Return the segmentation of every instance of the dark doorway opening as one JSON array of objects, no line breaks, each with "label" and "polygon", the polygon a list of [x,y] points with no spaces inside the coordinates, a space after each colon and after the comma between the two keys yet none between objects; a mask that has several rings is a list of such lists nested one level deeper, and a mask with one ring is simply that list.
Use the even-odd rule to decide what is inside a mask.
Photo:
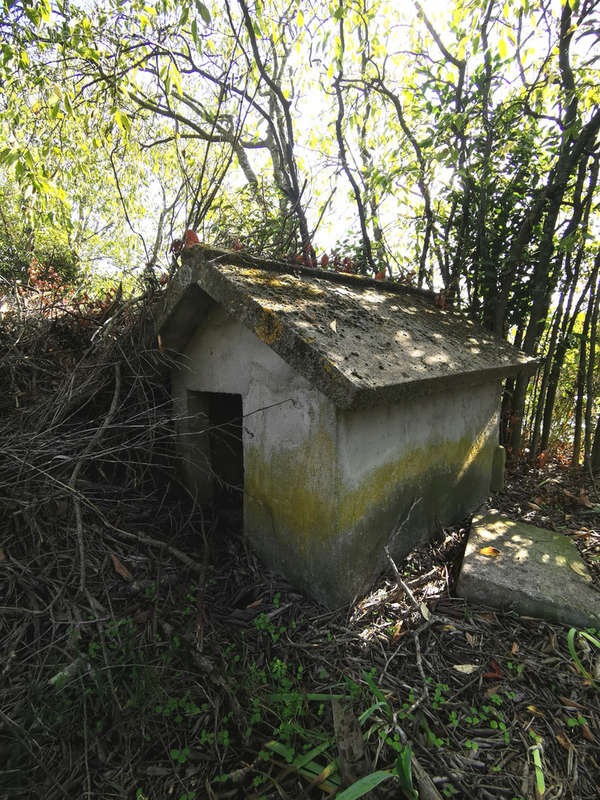
[{"label": "dark doorway opening", "polygon": [[208,419],[209,425],[210,463],[213,475],[213,499],[220,508],[241,509],[243,504],[244,473],[243,454],[242,419],[243,415],[241,395],[224,393],[206,393]]}]

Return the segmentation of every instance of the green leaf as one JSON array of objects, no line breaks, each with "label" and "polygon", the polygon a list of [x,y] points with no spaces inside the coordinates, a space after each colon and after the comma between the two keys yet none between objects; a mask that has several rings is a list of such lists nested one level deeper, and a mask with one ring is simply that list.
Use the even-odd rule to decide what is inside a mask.
[{"label": "green leaf", "polygon": [[500,38],[498,45],[498,48],[500,56],[503,60],[507,58],[508,51],[506,42],[504,38]]},{"label": "green leaf", "polygon": [[362,713],[359,718],[359,723],[361,726],[368,720],[371,715],[381,708],[383,708],[387,711],[389,711],[389,705],[384,701],[379,701],[373,705]]},{"label": "green leaf", "polygon": [[543,797],[545,790],[545,783],[542,765],[539,744],[538,746],[533,747],[531,751],[535,768],[536,782],[536,788],[539,797]]},{"label": "green leaf", "polygon": [[413,786],[412,775],[412,749],[409,743],[405,745],[402,749],[396,761],[395,770],[405,795],[416,799],[418,796]]},{"label": "green leaf", "polygon": [[296,769],[301,769],[307,765],[317,756],[326,750],[331,746],[331,742],[327,740],[303,755],[295,758],[293,764]]},{"label": "green leaf", "polygon": [[336,796],[336,800],[356,800],[366,795],[384,781],[392,777],[392,773],[385,771],[377,771],[360,779]]},{"label": "green leaf", "polygon": [[208,25],[211,21],[211,17],[209,12],[206,6],[200,0],[196,0],[196,7],[200,15],[204,21]]},{"label": "green leaf", "polygon": [[118,109],[114,113],[114,117],[120,129],[127,135],[131,128],[131,122],[128,116],[124,114]]},{"label": "green leaf", "polygon": [[172,63],[170,67],[169,73],[172,80],[179,94],[182,95],[182,90],[181,77],[179,72],[176,66]]},{"label": "green leaf", "polygon": [[[593,676],[586,670],[577,653],[575,647],[575,637],[577,634],[576,628],[571,628],[568,633],[567,638],[568,649],[577,667],[584,677],[593,685],[595,689],[600,691],[600,685],[594,681]],[[583,630],[580,635],[587,639],[600,649],[600,643],[597,639]]]},{"label": "green leaf", "polygon": [[307,701],[323,702],[330,701],[331,699],[350,700],[352,695],[344,694],[312,693],[309,693],[305,695]]},{"label": "green leaf", "polygon": [[341,40],[339,36],[336,36],[334,47],[334,58],[337,60],[341,60],[343,53]]},{"label": "green leaf", "polygon": [[301,8],[298,12],[296,19],[296,22],[299,28],[305,27],[304,26],[304,15],[302,10]]},{"label": "green leaf", "polygon": [[42,175],[37,175],[34,180],[35,183],[38,190],[41,194],[45,194],[59,198],[61,200],[65,200],[66,196],[63,190],[57,187],[57,186]]},{"label": "green leaf", "polygon": [[293,748],[288,747],[279,742],[274,740],[265,744],[265,748],[271,750],[284,758],[287,762],[291,764],[293,760],[294,756],[294,752]]},{"label": "green leaf", "polygon": [[5,164],[8,166],[12,166],[20,157],[20,153],[9,148],[5,148],[0,151],[0,164]]},{"label": "green leaf", "polygon": [[369,674],[363,670],[362,674],[364,679],[372,692],[375,696],[381,705],[386,710],[387,714],[392,715],[391,709],[381,690],[377,687]]},{"label": "green leaf", "polygon": [[582,631],[581,630],[580,635],[585,638],[590,642],[597,648],[600,650],[600,640],[586,631]]}]

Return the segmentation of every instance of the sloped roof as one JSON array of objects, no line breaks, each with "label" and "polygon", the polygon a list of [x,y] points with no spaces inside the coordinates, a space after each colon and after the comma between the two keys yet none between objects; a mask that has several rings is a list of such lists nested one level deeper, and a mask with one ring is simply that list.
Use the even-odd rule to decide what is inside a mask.
[{"label": "sloped roof", "polygon": [[243,323],[297,371],[343,409],[397,400],[403,396],[439,391],[454,384],[471,385],[534,369],[537,362],[454,311],[438,309],[431,293],[385,281],[304,268],[196,245],[183,251],[182,264],[170,296],[161,330],[162,347],[181,352],[213,302],[219,303],[234,318]]}]

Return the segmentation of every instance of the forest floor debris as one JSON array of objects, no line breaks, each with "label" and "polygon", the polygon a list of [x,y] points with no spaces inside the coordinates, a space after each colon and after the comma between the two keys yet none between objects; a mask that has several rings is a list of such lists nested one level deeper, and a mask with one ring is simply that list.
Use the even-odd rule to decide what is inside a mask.
[{"label": "forest floor debris", "polygon": [[[3,653],[0,723],[0,798],[198,798],[329,798],[341,790],[332,698],[351,708],[361,728],[372,773],[393,770],[398,773],[365,797],[398,796],[412,752],[415,787],[420,770],[441,797],[468,798],[596,798],[600,781],[600,692],[576,669],[563,627],[471,605],[452,596],[469,523],[442,531],[434,541],[396,565],[403,582],[384,575],[370,593],[348,609],[326,612],[263,568],[238,533],[212,513],[194,506],[178,483],[173,465],[172,420],[161,376],[164,364],[125,310],[108,329],[104,320],[72,342],[68,324],[43,322],[14,334],[4,326],[1,342],[3,411],[0,480],[3,508],[0,560],[0,644]],[[520,463],[509,474],[505,491],[494,496],[494,506],[517,519],[562,530],[574,539],[597,580],[600,549],[599,498],[590,478],[552,463],[536,469]],[[590,674],[598,679],[599,653],[579,638],[577,655]]]}]

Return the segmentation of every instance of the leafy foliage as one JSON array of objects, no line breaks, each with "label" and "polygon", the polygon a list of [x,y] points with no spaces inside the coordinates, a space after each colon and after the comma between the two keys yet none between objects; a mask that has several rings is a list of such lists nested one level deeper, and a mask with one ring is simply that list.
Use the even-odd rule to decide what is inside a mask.
[{"label": "leafy foliage", "polygon": [[[516,456],[528,442],[533,457],[548,447],[557,384],[574,321],[589,308],[575,389],[574,460],[591,459],[597,413],[594,388],[587,377],[594,374],[599,292],[592,210],[597,202],[599,101],[597,4],[589,0],[548,8],[538,0],[459,0],[440,11],[416,2],[416,12],[385,0],[322,0],[306,8],[277,1],[215,5],[167,0],[110,0],[95,7],[58,0],[3,0],[1,75],[4,88],[0,129],[0,169],[12,193],[3,196],[2,275],[21,277],[34,256],[40,263],[54,259],[66,273],[132,268],[150,284],[169,266],[168,242],[190,227],[202,238],[267,254],[318,262],[317,254],[344,250],[359,272],[411,276],[418,285],[444,290],[445,297],[530,354],[547,354],[547,370],[533,387],[521,378],[506,391],[503,437]],[[561,319],[550,336],[551,310],[559,306]]]}]

